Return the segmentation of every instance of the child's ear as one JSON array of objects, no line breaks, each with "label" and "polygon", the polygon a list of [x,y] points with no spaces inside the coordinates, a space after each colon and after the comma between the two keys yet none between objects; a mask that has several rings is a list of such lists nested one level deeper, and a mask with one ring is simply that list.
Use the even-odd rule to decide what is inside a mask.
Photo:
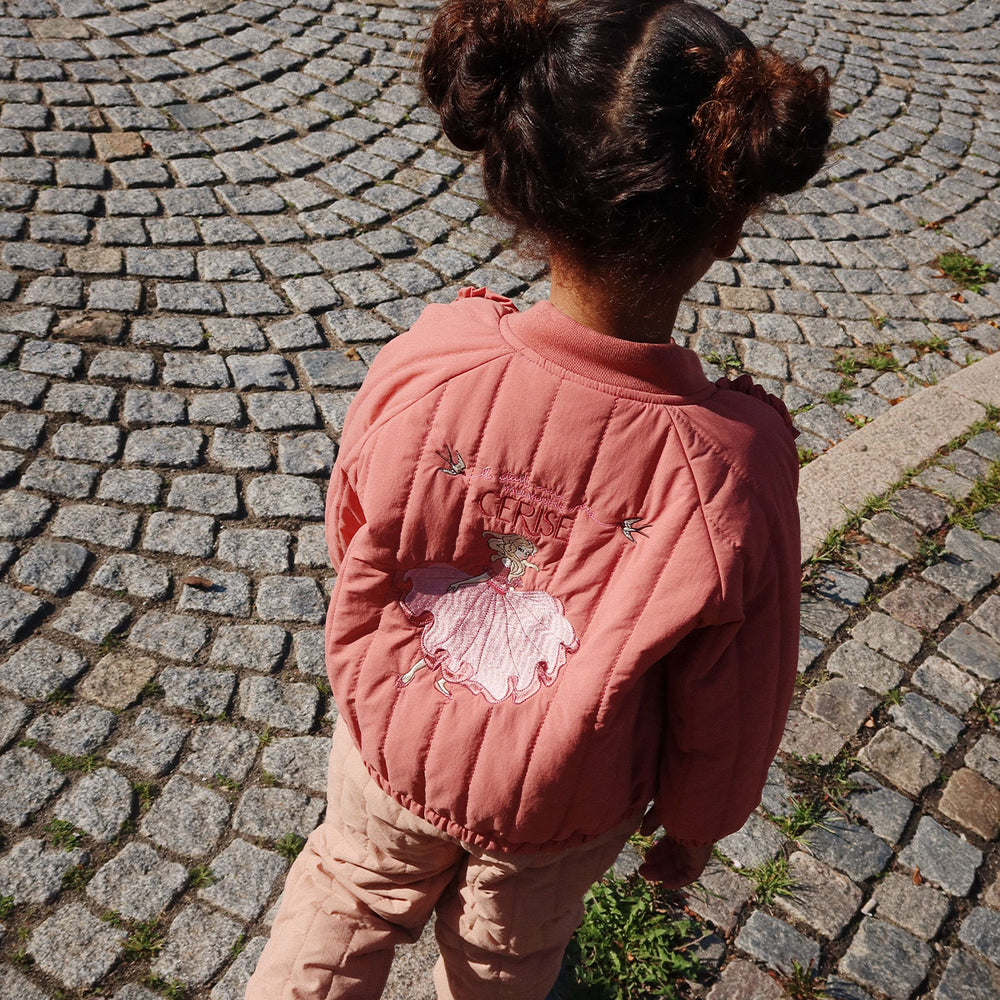
[{"label": "child's ear", "polygon": [[711,247],[714,256],[718,259],[725,259],[733,255],[741,238],[744,219],[740,218],[723,224],[719,229]]}]

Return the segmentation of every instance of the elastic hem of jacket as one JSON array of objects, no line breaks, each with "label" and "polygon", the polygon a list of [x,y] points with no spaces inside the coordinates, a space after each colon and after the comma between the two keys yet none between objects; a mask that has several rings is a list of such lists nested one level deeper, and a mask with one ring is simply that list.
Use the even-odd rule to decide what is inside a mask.
[{"label": "elastic hem of jacket", "polygon": [[484,851],[512,854],[547,853],[572,848],[594,841],[625,821],[628,815],[635,812],[637,829],[643,812],[631,809],[612,823],[604,830],[591,834],[576,834],[563,840],[546,842],[542,844],[512,842],[497,836],[487,836],[471,830],[439,814],[432,809],[391,788],[383,776],[365,761],[366,770],[388,796],[408,810],[450,837]]}]

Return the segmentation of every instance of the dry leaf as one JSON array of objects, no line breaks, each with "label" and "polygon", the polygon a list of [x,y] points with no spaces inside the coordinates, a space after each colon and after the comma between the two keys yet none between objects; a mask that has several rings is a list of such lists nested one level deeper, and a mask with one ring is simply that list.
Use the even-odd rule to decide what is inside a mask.
[{"label": "dry leaf", "polygon": [[969,323],[956,322],[952,324],[952,325],[957,332],[962,333],[968,332],[969,327]]},{"label": "dry leaf", "polygon": [[37,588],[33,585],[27,584],[21,586],[22,591],[31,594],[35,593]]},{"label": "dry leaf", "polygon": [[345,357],[352,361],[357,362],[363,360],[355,347],[351,347],[346,349],[345,349],[343,353]]},{"label": "dry leaf", "polygon": [[956,292],[949,297],[954,301],[960,303],[964,303],[965,301],[964,297],[961,292]]},{"label": "dry leaf", "polygon": [[867,720],[866,720],[864,724],[865,728],[875,728],[875,722],[873,717],[869,716]]},{"label": "dry leaf", "polygon": [[184,585],[190,586],[198,588],[208,589],[214,586],[214,582],[206,578],[192,575],[183,577],[180,582]]},{"label": "dry leaf", "polygon": [[914,885],[921,885],[923,881],[923,878],[918,867],[915,867],[913,873],[912,880]]}]

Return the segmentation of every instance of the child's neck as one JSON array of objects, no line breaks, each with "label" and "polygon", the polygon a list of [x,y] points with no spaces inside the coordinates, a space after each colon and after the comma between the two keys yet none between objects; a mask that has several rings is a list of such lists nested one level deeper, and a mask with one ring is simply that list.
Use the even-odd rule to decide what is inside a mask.
[{"label": "child's neck", "polygon": [[642,282],[616,282],[613,275],[593,274],[567,257],[553,253],[550,258],[551,304],[570,318],[598,332],[625,340],[649,343],[668,343],[680,303],[686,293],[718,259],[724,259],[734,253],[740,237],[743,218],[720,227],[719,233],[710,246],[692,250],[686,259],[666,266],[660,274]]},{"label": "child's neck", "polygon": [[644,286],[615,286],[604,280],[596,279],[573,265],[554,257],[551,261],[551,289],[549,299],[554,307],[572,319],[598,332],[624,340],[651,343],[668,343],[680,303],[690,284],[687,280],[676,280],[680,276],[666,274]]}]

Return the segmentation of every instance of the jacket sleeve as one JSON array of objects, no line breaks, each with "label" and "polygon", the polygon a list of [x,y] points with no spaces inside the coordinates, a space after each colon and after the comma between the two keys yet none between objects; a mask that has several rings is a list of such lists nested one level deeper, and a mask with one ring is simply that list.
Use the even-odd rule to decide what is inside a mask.
[{"label": "jacket sleeve", "polygon": [[325,513],[325,532],[328,549],[334,569],[339,573],[344,554],[352,538],[366,522],[359,498],[343,466],[339,462],[334,465],[327,494]]},{"label": "jacket sleeve", "polygon": [[665,659],[665,724],[656,803],[660,821],[669,838],[691,845],[709,844],[739,829],[759,803],[768,769],[781,740],[797,669],[800,588],[798,564],[786,554],[783,568],[777,558],[770,560],[769,570],[742,602],[743,615],[739,620],[703,627],[689,634]]}]

